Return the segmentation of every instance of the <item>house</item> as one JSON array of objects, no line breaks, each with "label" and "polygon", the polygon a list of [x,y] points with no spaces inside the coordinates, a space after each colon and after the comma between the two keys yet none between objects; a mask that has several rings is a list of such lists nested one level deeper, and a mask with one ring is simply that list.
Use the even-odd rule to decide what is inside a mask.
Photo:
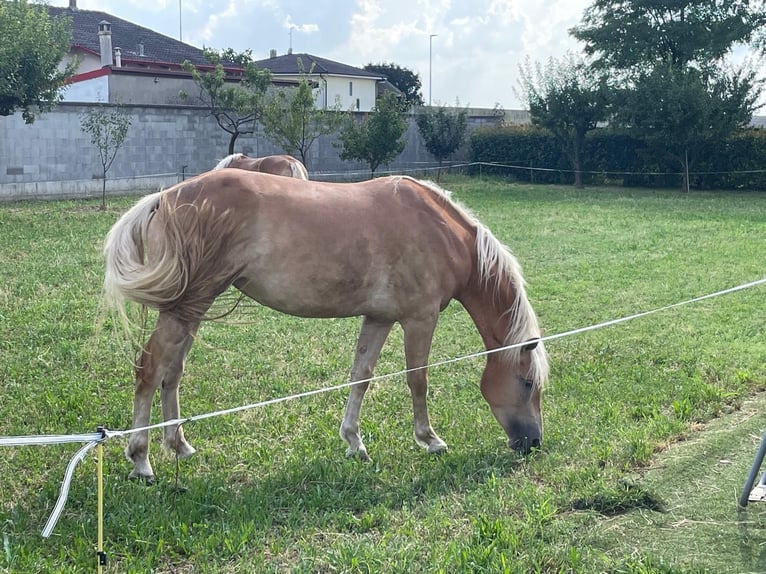
[{"label": "house", "polygon": [[[74,59],[79,61],[77,72],[64,92],[64,101],[75,102],[101,102],[127,104],[181,104],[179,96],[181,90],[189,91],[195,87],[189,74],[181,68],[185,59],[199,66],[209,66],[202,50],[104,12],[78,9],[76,0],[70,0],[68,8],[48,7],[49,14],[53,16],[64,16],[71,19],[73,40],[70,52],[65,58],[62,66]],[[241,73],[241,69],[234,66],[227,69],[234,81]]]},{"label": "house", "polygon": [[260,68],[270,70],[273,80],[295,81],[305,77],[317,86],[316,93],[316,105],[323,109],[333,108],[337,102],[342,110],[350,110],[368,113],[375,105],[376,97],[386,90],[400,93],[398,89],[388,82],[385,77],[377,73],[305,53],[294,54],[291,50],[279,57],[275,49],[270,51],[270,58],[254,62]]},{"label": "house", "polygon": [[[70,0],[68,7],[48,7],[50,16],[64,16],[71,19],[73,37],[71,50],[62,63],[62,67],[75,58],[78,62],[78,68],[63,94],[64,101],[84,103],[93,102],[145,105],[181,105],[188,103],[180,98],[179,93],[195,94],[197,89],[189,74],[183,70],[182,64],[186,59],[199,68],[210,68],[203,50],[104,12],[78,9],[76,0]],[[339,101],[343,110],[369,111],[374,107],[376,95],[383,89],[397,90],[379,74],[308,54],[286,54],[279,57],[273,49],[269,58],[256,62],[259,68],[270,69],[275,86],[295,86],[302,77],[301,72],[305,71],[315,88],[318,106],[329,108]],[[223,66],[231,83],[241,80],[242,68],[233,64]]]}]

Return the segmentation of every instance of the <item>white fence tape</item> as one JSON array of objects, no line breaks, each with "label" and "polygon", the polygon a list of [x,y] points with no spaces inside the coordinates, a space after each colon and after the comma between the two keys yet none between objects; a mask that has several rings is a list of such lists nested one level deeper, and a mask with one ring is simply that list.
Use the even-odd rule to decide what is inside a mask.
[{"label": "white fence tape", "polygon": [[[78,450],[69,462],[56,504],[42,532],[43,537],[49,537],[53,530],[65,505],[74,471],[78,463],[84,460],[87,453],[100,442],[109,438],[126,436],[134,433],[216,417],[333,391],[359,384],[378,381],[400,376],[418,370],[432,368],[508,350],[528,344],[528,341],[433,363],[427,365],[331,386],[218,411],[193,416],[181,419],[175,419],[156,424],[138,428],[114,431],[104,429],[97,433],[69,435],[14,436],[0,437],[0,446],[22,446],[60,444],[77,442],[86,444]],[[662,307],[589,326],[542,337],[541,341],[550,341],[611,326],[686,305],[751,288],[766,283],[766,277],[744,284]]]},{"label": "white fence tape", "polygon": [[43,435],[21,436],[14,436],[0,437],[0,446],[28,446],[57,444],[74,443],[83,443],[101,440],[103,434],[99,433],[94,433],[90,434],[64,435]]},{"label": "white fence tape", "polygon": [[99,433],[97,441],[88,443],[79,449],[70,461],[67,467],[64,479],[62,483],[56,504],[42,532],[42,537],[47,538],[51,535],[58,521],[67,501],[70,486],[74,471],[78,463],[82,462],[89,451],[99,443],[102,439]]}]

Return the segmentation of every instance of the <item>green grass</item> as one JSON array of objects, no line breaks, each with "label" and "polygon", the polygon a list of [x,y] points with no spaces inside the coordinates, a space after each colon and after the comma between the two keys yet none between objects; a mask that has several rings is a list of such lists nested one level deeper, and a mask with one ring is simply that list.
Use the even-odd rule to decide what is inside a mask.
[{"label": "green grass", "polygon": [[[715,416],[737,417],[744,401],[766,386],[766,326],[762,286],[602,329],[549,342],[552,377],[544,396],[544,448],[526,458],[507,450],[503,433],[479,394],[480,359],[432,369],[429,403],[434,427],[451,448],[445,456],[430,457],[413,443],[410,399],[402,377],[372,385],[362,412],[362,429],[373,463],[346,460],[337,432],[347,392],[334,392],[190,424],[185,431],[198,454],[179,463],[159,447],[160,432],[152,433],[152,461],[159,479],[153,488],[128,480],[123,438],[105,442],[105,547],[109,560],[105,572],[593,572],[636,573],[745,572],[766,570],[759,553],[766,545],[763,507],[750,505],[745,536],[738,524],[735,493],[689,512],[695,517],[669,537],[663,525],[685,502],[678,492],[694,481],[678,481],[657,467],[658,454]],[[589,189],[519,185],[480,179],[453,179],[444,184],[512,249],[524,267],[530,299],[550,335],[682,301],[763,277],[766,246],[766,194]],[[100,309],[101,243],[109,227],[136,199],[119,199],[100,212],[97,201],[1,204],[0,218],[0,435],[93,432],[99,424],[115,430],[130,427],[133,351]],[[190,355],[181,389],[182,414],[193,415],[341,383],[349,371],[358,320],[300,320],[249,303],[221,323],[205,323]],[[50,540],[39,537],[75,445],[0,449],[1,572],[81,572],[96,569],[96,475],[93,455],[77,469],[65,512]],[[481,340],[463,309],[454,303],[443,312],[430,356],[434,362],[481,350]],[[400,329],[394,329],[383,351],[377,375],[403,369]],[[740,489],[757,444],[731,434],[739,465],[728,480]],[[711,529],[702,518],[708,509],[728,535],[716,543],[731,546],[728,552],[708,551],[698,540]],[[766,421],[757,410],[749,420],[756,436]],[[713,485],[722,478],[712,472],[704,483]]]}]

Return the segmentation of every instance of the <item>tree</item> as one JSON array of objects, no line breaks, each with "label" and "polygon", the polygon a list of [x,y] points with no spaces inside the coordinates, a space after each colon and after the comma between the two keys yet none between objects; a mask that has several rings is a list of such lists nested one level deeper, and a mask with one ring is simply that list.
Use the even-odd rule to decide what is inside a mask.
[{"label": "tree", "polygon": [[393,63],[367,64],[364,68],[365,70],[377,73],[383,76],[402,93],[407,109],[425,104],[421,93],[421,81],[418,74],[406,68],[401,67]]},{"label": "tree", "polygon": [[[215,119],[221,129],[230,134],[228,153],[233,154],[237,138],[241,135],[254,133],[257,121],[262,117],[266,93],[271,83],[271,75],[269,71],[259,69],[252,60],[249,51],[237,54],[230,49],[223,52],[229,60],[224,60],[223,55],[214,49],[204,48],[204,55],[213,68],[208,70],[202,69],[187,61],[183,63],[183,69],[190,73],[199,90],[197,100]],[[234,59],[242,65],[242,79],[238,83],[227,79],[227,74],[222,62]],[[185,99],[190,96],[182,91],[180,96]]]},{"label": "tree", "polygon": [[320,109],[316,107],[316,98],[307,77],[302,77],[297,88],[280,90],[266,105],[263,116],[264,132],[267,138],[288,153],[299,156],[304,165],[308,165],[307,159],[309,150],[315,140],[324,135],[336,133],[342,121],[339,102],[333,109]]},{"label": "tree", "polygon": [[416,115],[416,123],[420,134],[424,141],[427,151],[437,159],[439,168],[436,179],[440,177],[443,161],[457,151],[464,142],[467,130],[467,109],[458,107],[459,103],[453,108],[442,105],[435,107],[424,108]]},{"label": "tree", "polygon": [[582,23],[569,32],[585,43],[585,52],[595,57],[594,67],[611,73],[612,77],[621,79],[619,106],[613,124],[622,126],[651,141],[653,149],[680,162],[684,173],[684,188],[688,189],[688,171],[695,154],[698,142],[712,137],[722,139],[747,122],[757,108],[755,104],[764,86],[746,64],[732,71],[724,66],[723,60],[735,45],[758,43],[758,34],[766,24],[766,11],[762,0],[597,0],[586,10]]},{"label": "tree", "polygon": [[614,118],[615,124],[627,127],[648,144],[650,150],[658,157],[668,159],[675,163],[682,171],[682,186],[685,191],[689,190],[689,174],[691,166],[705,144],[711,141],[722,141],[736,130],[746,126],[756,108],[761,88],[754,71],[736,71],[728,73],[718,73],[713,77],[705,77],[705,73],[695,68],[667,64],[658,66],[637,79],[633,87],[624,91],[620,98],[622,103]]},{"label": "tree", "polygon": [[355,160],[367,162],[370,168],[372,178],[379,166],[388,164],[404,150],[406,143],[403,138],[407,129],[406,112],[405,105],[391,92],[378,99],[376,105],[365,119],[357,123],[352,112],[349,112],[348,118],[339,135],[341,151],[340,158],[344,160]]},{"label": "tree", "polygon": [[81,130],[90,135],[92,143],[97,147],[102,168],[102,209],[106,209],[106,187],[107,173],[111,166],[119,149],[122,145],[127,135],[131,122],[130,118],[119,108],[109,110],[104,107],[92,108],[84,114],[81,120]]},{"label": "tree", "polygon": [[658,63],[669,63],[682,66],[694,62],[701,65],[723,59],[735,44],[745,44],[755,40],[755,35],[766,23],[766,12],[761,0],[596,0],[584,13],[582,23],[569,31],[573,36],[585,44],[585,54],[595,57],[594,66],[601,68],[623,70],[644,71]]},{"label": "tree", "polygon": [[25,0],[0,1],[0,89],[0,116],[8,116],[21,109],[24,121],[29,125],[33,122],[36,114],[47,111],[61,99],[61,92],[67,78],[75,73],[77,62],[70,61],[62,70],[59,65],[71,46],[71,22],[68,18],[50,17],[45,6],[31,5]]},{"label": "tree", "polygon": [[610,94],[610,90],[604,77],[588,69],[584,61],[576,59],[571,54],[561,60],[550,58],[545,68],[538,63],[533,67],[529,59],[519,67],[519,82],[521,97],[528,107],[533,124],[546,128],[551,132],[562,147],[571,163],[575,178],[575,187],[583,187],[582,174],[582,158],[587,133],[596,128],[599,121],[605,120]]}]

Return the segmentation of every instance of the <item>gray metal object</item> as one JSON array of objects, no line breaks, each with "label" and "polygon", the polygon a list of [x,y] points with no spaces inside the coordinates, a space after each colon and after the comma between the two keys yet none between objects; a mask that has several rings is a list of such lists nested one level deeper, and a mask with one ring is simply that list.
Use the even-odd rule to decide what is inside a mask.
[{"label": "gray metal object", "polygon": [[760,446],[755,458],[746,482],[741,493],[739,501],[740,507],[746,507],[749,502],[757,502],[766,501],[766,471],[762,476],[759,483],[753,486],[760,470],[763,460],[766,455],[766,432],[762,438]]}]

